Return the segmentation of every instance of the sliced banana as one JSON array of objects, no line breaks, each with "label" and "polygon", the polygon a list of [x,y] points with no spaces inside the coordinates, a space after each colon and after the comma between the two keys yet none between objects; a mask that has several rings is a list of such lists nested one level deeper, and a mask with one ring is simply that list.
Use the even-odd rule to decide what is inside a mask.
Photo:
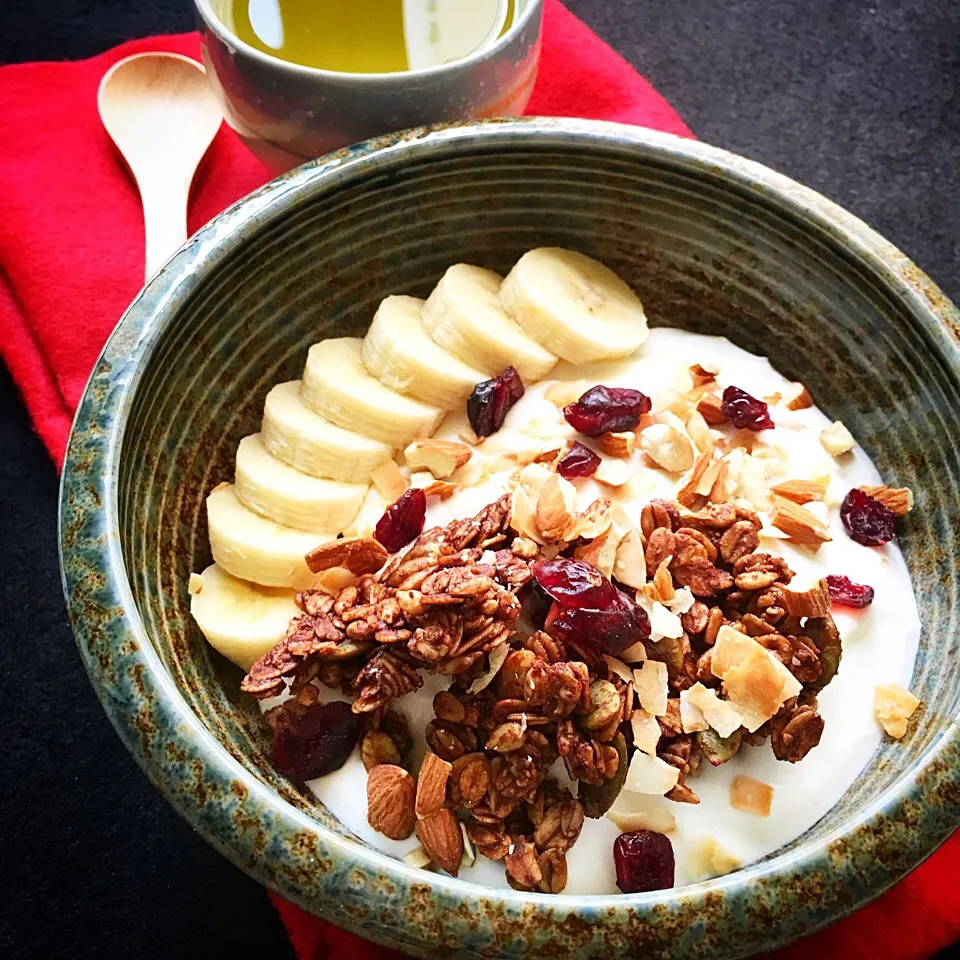
[{"label": "sliced banana", "polygon": [[207,498],[207,511],[210,545],[214,561],[226,572],[237,578],[266,586],[286,587],[299,590],[312,587],[317,579],[306,565],[304,555],[317,546],[334,538],[334,534],[322,535],[306,532],[281,525],[248,509],[238,499],[233,485],[224,483],[215,488]]},{"label": "sliced banana", "polygon": [[313,532],[340,531],[352,521],[358,512],[369,485],[317,478],[299,471],[270,454],[263,445],[260,433],[241,439],[236,455],[235,492],[240,501],[251,510],[288,527]]},{"label": "sliced banana", "polygon": [[499,297],[502,279],[495,271],[465,264],[457,264],[447,270],[425,303],[422,314],[423,325],[435,342],[458,358],[481,369],[488,375],[497,375],[510,365],[514,366],[524,382],[531,383],[543,378],[558,358],[525,333],[504,310]]},{"label": "sliced banana", "polygon": [[269,453],[300,471],[314,476],[347,482],[367,481],[372,470],[391,457],[392,449],[388,444],[334,425],[305,406],[300,399],[300,380],[277,385],[267,394],[261,431],[261,441]]},{"label": "sliced banana", "polygon": [[233,577],[215,563],[202,572],[202,589],[191,596],[190,612],[209,643],[222,654],[244,670],[249,670],[253,663],[284,639],[289,621],[301,613],[294,600],[295,593],[292,589],[262,586]]},{"label": "sliced banana", "polygon": [[505,279],[500,290],[501,303],[506,311],[528,335],[565,360],[575,364],[622,357],[632,353],[648,337],[647,323],[642,304],[630,287],[606,266],[578,252],[554,248],[537,248],[523,255]]},{"label": "sliced banana", "polygon": [[444,415],[440,409],[389,389],[367,371],[361,360],[361,341],[357,338],[337,338],[322,341],[310,348],[301,384],[301,400],[314,411],[336,425],[396,446],[404,446],[416,437],[432,435]]},{"label": "sliced banana", "polygon": [[484,371],[468,365],[433,341],[421,322],[421,313],[425,301],[410,296],[389,296],[381,302],[363,342],[362,357],[364,366],[384,385],[446,410],[454,409],[469,395],[477,383],[488,378]]}]

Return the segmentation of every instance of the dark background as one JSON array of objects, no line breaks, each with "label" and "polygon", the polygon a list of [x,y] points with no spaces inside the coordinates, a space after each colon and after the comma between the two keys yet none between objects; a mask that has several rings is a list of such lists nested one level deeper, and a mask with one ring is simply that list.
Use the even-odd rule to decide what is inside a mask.
[{"label": "dark background", "polygon": [[[121,747],[91,691],[75,652],[61,597],[56,544],[57,478],[6,372],[0,367],[0,701],[5,744],[0,782],[0,957],[291,957],[283,931],[262,890],[212,851],[156,794]],[[960,3],[941,0],[568,0],[568,5],[639,69],[669,99],[700,138],[773,166],[851,209],[907,253],[955,299],[960,299]],[[191,0],[0,0],[0,63],[88,57],[130,37],[192,29]]]}]

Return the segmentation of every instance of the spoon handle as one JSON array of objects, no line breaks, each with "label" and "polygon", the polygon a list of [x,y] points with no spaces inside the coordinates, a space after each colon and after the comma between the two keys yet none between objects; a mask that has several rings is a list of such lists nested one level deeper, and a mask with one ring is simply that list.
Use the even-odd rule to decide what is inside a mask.
[{"label": "spoon handle", "polygon": [[140,185],[145,227],[145,282],[151,278],[163,264],[187,240],[187,207],[189,184],[157,181]]}]

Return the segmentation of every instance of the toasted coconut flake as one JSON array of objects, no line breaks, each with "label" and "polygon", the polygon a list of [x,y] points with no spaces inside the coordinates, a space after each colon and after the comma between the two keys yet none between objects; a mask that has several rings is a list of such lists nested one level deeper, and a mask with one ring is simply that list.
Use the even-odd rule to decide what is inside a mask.
[{"label": "toasted coconut flake", "polygon": [[431,866],[432,861],[423,846],[418,844],[415,848],[404,855],[403,858],[404,862],[413,867],[420,869],[426,869]]},{"label": "toasted coconut flake", "polygon": [[433,474],[428,471],[419,471],[411,475],[410,482],[411,487],[423,490],[427,497],[437,497],[441,500],[449,499],[458,489],[458,485],[445,480],[439,480],[434,478]]},{"label": "toasted coconut flake", "polygon": [[654,423],[640,434],[640,446],[644,453],[659,466],[671,473],[683,473],[693,466],[695,457],[693,447],[686,435],[676,428],[665,423]]},{"label": "toasted coconut flake", "polygon": [[647,659],[646,650],[642,641],[638,641],[619,653],[622,661],[628,664],[641,663]]},{"label": "toasted coconut flake", "polygon": [[603,459],[594,474],[594,479],[608,486],[615,487],[622,487],[630,481],[635,473],[634,468],[629,461],[615,459]]},{"label": "toasted coconut flake", "polygon": [[694,410],[687,419],[685,426],[685,430],[688,436],[693,442],[699,453],[707,453],[712,454],[715,446],[715,440],[708,424],[699,411]]},{"label": "toasted coconut flake", "polygon": [[370,476],[371,481],[376,489],[388,503],[394,503],[408,488],[409,484],[396,463],[391,459],[385,461],[372,470]]},{"label": "toasted coconut flake", "polygon": [[737,710],[727,702],[718,697],[715,690],[708,688],[698,682],[681,694],[681,709],[683,705],[684,694],[690,705],[698,709],[705,722],[711,727],[722,737],[729,737],[742,725],[743,719]]},{"label": "toasted coconut flake", "polygon": [[469,687],[467,692],[472,695],[479,693],[487,687],[498,674],[510,651],[509,643],[503,642],[490,652],[488,666],[479,676],[475,678]]},{"label": "toasted coconut flake", "polygon": [[620,582],[635,589],[641,588],[646,583],[646,567],[643,544],[639,531],[632,526],[622,538],[617,546],[613,575]]},{"label": "toasted coconut flake", "polygon": [[535,521],[544,540],[551,541],[560,540],[573,519],[573,507],[576,496],[576,489],[572,483],[558,474],[552,473],[542,487],[536,502]]},{"label": "toasted coconut flake", "polygon": [[621,792],[613,806],[606,814],[607,818],[614,822],[618,829],[622,832],[645,829],[665,834],[671,833],[675,829],[676,821],[673,815],[662,801],[642,794]]},{"label": "toasted coconut flake", "polygon": [[668,688],[668,677],[666,664],[657,661],[645,660],[639,669],[634,670],[634,683],[640,705],[645,710],[657,716],[664,716],[667,710]]},{"label": "toasted coconut flake", "polygon": [[574,517],[563,535],[563,539],[569,542],[579,538],[588,539],[593,539],[597,537],[607,529],[613,520],[612,504],[610,500],[605,498],[597,498],[581,513]]},{"label": "toasted coconut flake", "polygon": [[591,564],[608,578],[612,577],[615,564],[619,539],[619,534],[615,526],[611,524],[605,531],[591,541],[577,548],[574,552],[575,559]]},{"label": "toasted coconut flake", "polygon": [[462,467],[471,459],[472,450],[465,444],[431,438],[419,438],[412,441],[403,451],[408,466],[415,471],[426,469],[436,478],[443,479],[450,477],[455,471]]},{"label": "toasted coconut flake", "polygon": [[691,701],[688,689],[680,692],[680,713],[681,725],[684,733],[693,733],[707,730],[710,726],[699,707]]},{"label": "toasted coconut flake", "polygon": [[737,775],[731,785],[730,803],[736,809],[765,818],[770,815],[774,790],[772,786],[762,781],[743,775]]},{"label": "toasted coconut flake", "polygon": [[721,876],[740,868],[741,863],[713,837],[702,837],[689,847],[687,869],[692,878],[700,880]]},{"label": "toasted coconut flake", "polygon": [[633,713],[631,717],[631,723],[635,747],[645,753],[654,756],[661,736],[661,729],[654,714],[639,707]]},{"label": "toasted coconut flake", "polygon": [[649,755],[637,749],[631,759],[623,789],[631,792],[661,797],[675,787],[679,779],[680,770],[656,756]]},{"label": "toasted coconut flake", "polygon": [[708,454],[700,454],[693,463],[691,471],[683,484],[676,493],[676,500],[683,506],[691,508],[696,504],[699,495],[697,492],[700,482],[712,461],[712,456]]},{"label": "toasted coconut flake", "polygon": [[633,671],[622,661],[604,653],[603,658],[610,673],[620,678],[626,683],[633,683]]},{"label": "toasted coconut flake", "polygon": [[601,451],[611,457],[627,458],[631,456],[636,448],[636,434],[632,431],[626,432],[616,432],[603,434],[598,438],[597,443]]},{"label": "toasted coconut flake", "polygon": [[700,387],[715,382],[719,368],[711,362],[707,362],[706,364],[700,363],[695,364],[689,367],[689,373],[694,387]]}]

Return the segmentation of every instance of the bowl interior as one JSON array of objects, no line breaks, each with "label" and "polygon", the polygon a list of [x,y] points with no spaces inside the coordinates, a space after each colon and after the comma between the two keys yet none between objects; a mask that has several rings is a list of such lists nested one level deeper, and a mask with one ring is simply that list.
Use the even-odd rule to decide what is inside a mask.
[{"label": "bowl interior", "polygon": [[305,181],[254,224],[230,252],[194,274],[187,297],[169,315],[163,335],[153,339],[139,368],[123,437],[119,473],[119,534],[134,601],[157,654],[177,688],[209,731],[262,783],[337,832],[346,831],[322,806],[274,772],[256,703],[238,694],[239,672],[210,649],[188,615],[187,576],[210,562],[203,501],[214,484],[230,478],[238,439],[258,429],[265,394],[275,383],[299,377],[309,344],[327,336],[362,335],[379,301],[388,294],[426,295],[448,265],[464,260],[505,272],[522,252],[539,244],[573,247],[605,261],[636,288],[653,323],[726,336],[804,383],[830,417],[843,419],[873,457],[885,479],[913,488],[918,499],[900,538],[919,600],[924,629],[912,688],[924,702],[916,731],[902,743],[885,745],[831,814],[793,845],[815,844],[907,771],[957,713],[959,697],[954,556],[957,552],[960,463],[954,419],[960,407],[960,388],[947,337],[894,283],[869,267],[860,253],[770,191],[658,150],[604,140],[588,143],[560,137],[510,141],[479,137],[451,151],[394,152]]}]

